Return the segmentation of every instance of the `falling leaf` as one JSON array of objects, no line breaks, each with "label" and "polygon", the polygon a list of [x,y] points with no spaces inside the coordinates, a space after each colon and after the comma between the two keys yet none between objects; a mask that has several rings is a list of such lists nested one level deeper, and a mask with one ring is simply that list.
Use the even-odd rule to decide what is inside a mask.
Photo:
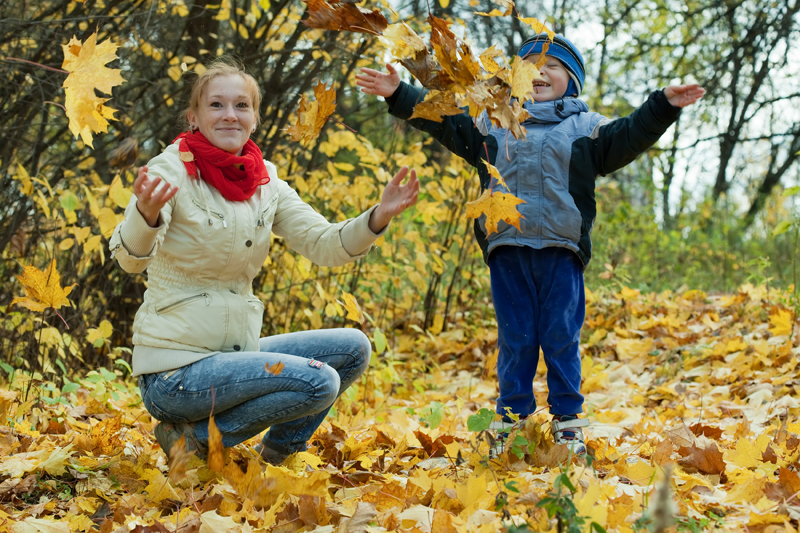
[{"label": "falling leaf", "polygon": [[551,30],[546,27],[546,24],[533,17],[529,18],[519,17],[519,20],[525,24],[528,24],[537,35],[541,33],[547,33],[549,41],[552,42],[556,34]]},{"label": "falling leaf", "polygon": [[383,33],[383,38],[387,39],[392,45],[391,53],[395,58],[400,59],[415,57],[418,52],[428,51],[424,42],[405,22],[389,25]]},{"label": "falling leaf", "polygon": [[307,146],[310,141],[317,138],[329,116],[334,112],[336,104],[335,98],[337,94],[333,85],[328,89],[320,80],[314,90],[316,101],[309,102],[305,95],[302,95],[297,114],[298,118],[296,124],[291,126],[287,130],[293,141],[300,141],[303,146]]},{"label": "falling leaf", "polygon": [[114,115],[115,110],[104,105],[109,99],[96,96],[95,89],[106,94],[111,94],[112,88],[124,82],[119,69],[109,69],[105,64],[116,59],[117,45],[108,40],[97,45],[97,34],[93,33],[83,44],[74,36],[67,45],[62,45],[65,57],[62,66],[64,70],[70,72],[63,84],[66,96],[65,101],[66,112],[69,119],[69,128],[76,137],[80,136],[86,145],[93,146],[92,133],[107,132],[108,120],[115,120]]},{"label": "falling leaf", "polygon": [[491,47],[480,54],[479,58],[481,63],[488,72],[493,74],[497,72],[503,68],[494,60],[498,57],[503,57],[503,53],[495,48],[496,44]]},{"label": "falling leaf", "polygon": [[268,362],[265,366],[265,371],[266,371],[273,375],[278,376],[282,373],[285,365],[280,361],[279,361],[271,366],[270,366]]},{"label": "falling leaf", "polygon": [[348,31],[378,35],[382,33],[388,26],[388,21],[377,9],[370,11],[360,7],[350,2],[333,2],[329,3],[324,0],[304,0],[307,4],[308,18],[303,20],[303,24],[310,28],[339,31]]},{"label": "falling leaf", "polygon": [[783,309],[777,309],[777,311],[769,316],[769,320],[772,326],[769,331],[775,336],[787,335],[791,335],[793,328],[793,319],[791,311]]},{"label": "falling leaf", "polygon": [[364,319],[363,315],[356,299],[352,294],[343,291],[344,305],[347,312],[346,318],[357,322],[362,323]]},{"label": "falling leaf", "polygon": [[132,137],[127,137],[121,141],[111,154],[109,158],[109,165],[113,168],[119,168],[123,170],[128,168],[135,164],[138,154],[138,141]]},{"label": "falling leaf", "polygon": [[418,104],[414,107],[414,111],[409,120],[416,118],[422,118],[438,122],[443,122],[443,116],[459,115],[465,111],[457,106],[455,100],[455,95],[451,92],[445,92],[433,90],[426,94],[424,101]]},{"label": "falling leaf", "polygon": [[17,276],[25,288],[26,296],[14,298],[10,305],[19,304],[35,312],[41,312],[48,308],[59,309],[64,305],[71,306],[67,297],[77,284],[62,288],[60,284],[60,276],[56,268],[56,263],[54,257],[44,273],[33,266],[25,266],[23,273]]},{"label": "falling leaf", "polygon": [[185,435],[182,435],[171,447],[168,454],[169,460],[168,459],[169,471],[168,480],[172,483],[178,483],[186,477],[186,470],[191,459],[196,453],[187,451]]},{"label": "falling leaf", "polygon": [[512,97],[519,98],[523,100],[532,100],[533,80],[541,77],[537,68],[531,63],[516,56],[512,66],[512,86],[511,93]]},{"label": "falling leaf", "polygon": [[476,82],[480,73],[480,65],[468,45],[458,39],[450,29],[447,21],[429,14],[428,21],[431,26],[431,42],[436,58],[444,73],[452,83],[460,84],[465,87],[471,85]]},{"label": "falling leaf", "polygon": [[208,465],[210,469],[216,472],[222,472],[225,466],[224,447],[222,439],[222,435],[215,423],[213,415],[209,417],[208,428],[208,448]]},{"label": "falling leaf", "polygon": [[487,188],[478,199],[472,202],[466,203],[466,216],[469,218],[477,218],[482,215],[486,215],[486,220],[485,225],[487,233],[491,234],[498,231],[498,224],[501,220],[512,225],[520,231],[519,219],[524,218],[519,212],[516,206],[526,202],[509,193],[504,193],[496,191],[491,193]]},{"label": "falling leaf", "polygon": [[502,11],[495,8],[491,12],[487,13],[483,12],[474,12],[478,15],[493,17],[504,16],[510,15],[514,7],[514,2],[511,0],[492,0],[493,3],[502,7],[503,9]]}]

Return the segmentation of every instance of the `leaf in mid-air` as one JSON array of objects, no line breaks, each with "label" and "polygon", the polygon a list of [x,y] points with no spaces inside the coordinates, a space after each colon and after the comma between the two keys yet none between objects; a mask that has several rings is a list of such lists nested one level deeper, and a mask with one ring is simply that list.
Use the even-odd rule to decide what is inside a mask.
[{"label": "leaf in mid-air", "polygon": [[376,9],[371,11],[357,6],[353,3],[347,2],[333,2],[329,3],[324,0],[305,0],[307,4],[308,18],[302,21],[304,25],[310,28],[340,31],[340,30],[379,35],[388,27],[388,20]]},{"label": "leaf in mid-air", "polygon": [[40,312],[47,308],[59,309],[64,305],[71,306],[67,297],[76,284],[62,288],[60,284],[60,276],[56,268],[55,259],[52,259],[47,269],[43,272],[33,266],[25,266],[22,274],[16,276],[24,286],[27,296],[14,298],[10,305],[19,304],[35,312]]},{"label": "leaf in mid-air", "polygon": [[347,311],[346,318],[352,320],[362,323],[364,319],[363,315],[356,299],[353,295],[347,292],[343,292],[343,297],[345,302],[344,306]]},{"label": "leaf in mid-air", "polygon": [[431,90],[425,97],[424,101],[418,104],[414,107],[414,111],[409,120],[416,118],[423,118],[437,122],[442,122],[442,116],[459,115],[465,111],[456,105],[454,93]]},{"label": "leaf in mid-air", "polygon": [[427,50],[425,43],[406,23],[403,22],[390,25],[383,31],[383,37],[392,44],[391,54],[397,59],[414,58],[418,52]]},{"label": "leaf in mid-air", "polygon": [[507,185],[503,178],[496,167],[487,162],[488,161],[483,160],[484,165],[486,166],[489,173],[495,180],[499,185],[503,186],[506,190],[510,192],[510,190]]},{"label": "leaf in mid-air", "polygon": [[492,17],[505,16],[509,15],[512,11],[515,3],[511,0],[492,0],[492,2],[502,7],[504,10],[494,9],[490,13],[480,12],[475,12],[475,14],[479,15]]},{"label": "leaf in mid-air", "polygon": [[530,100],[533,87],[533,80],[541,77],[537,68],[532,63],[517,57],[513,63],[511,73],[512,80],[511,87],[512,85],[511,93],[512,97],[519,98],[523,100]]},{"label": "leaf in mid-air", "polygon": [[336,105],[336,92],[333,84],[328,89],[320,80],[314,90],[316,101],[309,101],[305,95],[302,96],[298,110],[298,118],[296,124],[291,126],[287,130],[293,141],[300,141],[303,146],[307,146],[310,141],[317,138],[329,116],[334,112]]},{"label": "leaf in mid-air", "polygon": [[63,84],[66,96],[65,101],[66,114],[69,120],[69,128],[76,137],[80,136],[86,145],[92,146],[92,133],[107,132],[108,120],[117,120],[113,117],[115,110],[104,105],[109,99],[96,96],[95,89],[109,95],[113,87],[121,84],[125,81],[120,73],[120,69],[111,69],[104,65],[116,58],[117,45],[108,40],[97,45],[97,34],[93,33],[83,44],[74,36],[67,45],[62,45],[65,57],[62,66],[69,74]]},{"label": "leaf in mid-air", "polygon": [[541,51],[535,65],[537,69],[541,68],[546,62],[546,53],[549,47],[549,45],[553,40],[555,36],[554,32],[548,29],[544,23],[535,18],[527,18],[519,17],[519,20],[524,23],[529,25],[537,34],[545,32],[548,36],[548,41],[544,43]]},{"label": "leaf in mid-air", "polygon": [[466,203],[466,216],[469,218],[477,218],[482,215],[486,215],[486,232],[490,234],[498,231],[498,223],[502,220],[520,230],[519,220],[522,216],[517,209],[517,205],[526,202],[509,193],[495,192],[490,193],[487,188],[478,199],[472,202]]}]

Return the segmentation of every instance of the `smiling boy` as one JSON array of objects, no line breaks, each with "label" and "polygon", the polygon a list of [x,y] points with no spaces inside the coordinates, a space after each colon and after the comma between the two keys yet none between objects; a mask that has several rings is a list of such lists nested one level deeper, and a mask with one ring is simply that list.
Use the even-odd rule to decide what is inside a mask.
[{"label": "smiling boy", "polygon": [[[436,137],[443,145],[478,169],[482,188],[490,187],[491,179],[483,159],[498,168],[512,194],[527,202],[519,205],[521,229],[500,221],[498,231],[487,236],[483,220],[476,221],[475,232],[490,270],[492,296],[498,324],[498,362],[499,396],[496,408],[507,427],[512,424],[511,412],[522,420],[537,409],[532,387],[541,348],[547,368],[548,398],[554,442],[567,445],[576,455],[586,452],[582,430],[589,422],[578,417],[582,410],[579,340],[585,313],[583,272],[591,259],[591,232],[596,217],[595,180],[625,166],[655,143],[677,118],[682,108],[697,101],[705,92],[697,85],[672,86],[653,92],[642,106],[627,117],[613,120],[589,111],[587,104],[577,98],[582,91],[585,75],[583,58],[576,46],[558,34],[546,50],[546,62],[540,69],[541,78],[532,83],[533,100],[523,104],[530,117],[522,123],[527,138],[517,139],[492,124],[485,113],[474,120],[466,113],[444,117],[441,123],[419,118],[410,119],[415,105],[423,100],[425,92],[401,82],[395,69],[387,64],[388,74],[364,68],[356,81],[365,93],[384,96],[391,114]],[[544,33],[525,41],[517,55],[535,63],[548,39]]]}]

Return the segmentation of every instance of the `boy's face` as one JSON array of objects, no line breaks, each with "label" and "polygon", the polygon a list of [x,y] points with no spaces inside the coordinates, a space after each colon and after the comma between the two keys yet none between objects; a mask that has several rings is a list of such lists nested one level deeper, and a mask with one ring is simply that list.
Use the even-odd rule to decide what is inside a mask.
[{"label": "boy's face", "polygon": [[[550,56],[546,56],[547,61],[539,70],[542,78],[533,80],[533,97],[534,101],[552,101],[560,98],[565,95],[570,78],[568,72],[560,60]],[[525,60],[535,64],[539,56],[538,54],[532,54],[525,58]]]}]

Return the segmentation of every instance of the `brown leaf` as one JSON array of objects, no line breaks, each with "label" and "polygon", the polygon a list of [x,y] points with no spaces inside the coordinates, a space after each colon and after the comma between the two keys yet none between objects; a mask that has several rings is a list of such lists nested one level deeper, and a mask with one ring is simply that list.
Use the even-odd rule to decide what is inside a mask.
[{"label": "brown leaf", "polygon": [[186,440],[183,434],[172,446],[169,452],[169,473],[168,478],[171,483],[176,483],[182,480],[186,477],[186,471],[191,458],[195,456],[194,452],[187,452],[186,445]]},{"label": "brown leaf", "polygon": [[774,483],[767,483],[764,493],[766,497],[774,501],[784,501],[791,498],[800,491],[800,476],[795,472],[785,467],[781,467],[779,473],[778,482]]},{"label": "brown leaf", "polygon": [[409,119],[420,118],[427,119],[436,122],[443,122],[443,116],[459,115],[465,111],[457,106],[455,100],[455,95],[451,92],[444,92],[436,90],[431,90],[425,97],[424,101],[415,106],[413,113]]},{"label": "brown leaf", "polygon": [[440,435],[435,441],[428,435],[419,430],[414,431],[414,433],[422,445],[429,457],[440,457],[446,455],[446,445],[455,441],[455,437],[451,435]]},{"label": "brown leaf", "polygon": [[[469,47],[466,43],[459,41],[453,32],[449,30],[447,21],[429,14],[427,21],[431,26],[431,41],[437,61],[452,82],[465,87],[469,86],[476,82],[480,73],[480,65]],[[445,83],[448,87],[450,84]]]},{"label": "brown leaf", "polygon": [[109,165],[113,168],[125,169],[134,165],[138,156],[138,141],[133,137],[127,137],[121,141],[111,154],[109,160]]},{"label": "brown leaf", "polygon": [[371,11],[346,2],[333,2],[329,3],[324,0],[306,0],[308,18],[302,21],[305,26],[312,28],[339,31],[347,31],[379,35],[388,27],[388,20],[376,9]]},{"label": "brown leaf", "polygon": [[281,362],[283,361],[279,361],[271,366],[270,366],[268,362],[265,366],[265,371],[266,371],[276,376],[280,375],[285,367],[285,365]]},{"label": "brown leaf", "polygon": [[676,462],[670,458],[675,449],[674,445],[670,439],[664,439],[656,445],[656,449],[652,456],[653,463],[663,467],[670,465]]},{"label": "brown leaf", "polygon": [[722,429],[704,425],[697,423],[689,427],[693,434],[697,436],[705,436],[713,440],[717,440],[721,438],[723,431]]},{"label": "brown leaf", "polygon": [[298,511],[300,520],[308,527],[323,526],[328,525],[330,517],[326,509],[325,499],[318,496],[300,495],[298,502]]},{"label": "brown leaf", "polygon": [[377,515],[376,507],[374,503],[369,503],[359,502],[353,515],[347,522],[344,530],[348,533],[361,533],[366,532],[367,528]]},{"label": "brown leaf", "polygon": [[705,449],[699,448],[693,444],[689,447],[682,447],[677,451],[684,457],[678,462],[683,466],[693,467],[698,471],[705,474],[720,474],[725,472],[726,464],[723,459],[723,455],[715,443],[710,443]]}]

